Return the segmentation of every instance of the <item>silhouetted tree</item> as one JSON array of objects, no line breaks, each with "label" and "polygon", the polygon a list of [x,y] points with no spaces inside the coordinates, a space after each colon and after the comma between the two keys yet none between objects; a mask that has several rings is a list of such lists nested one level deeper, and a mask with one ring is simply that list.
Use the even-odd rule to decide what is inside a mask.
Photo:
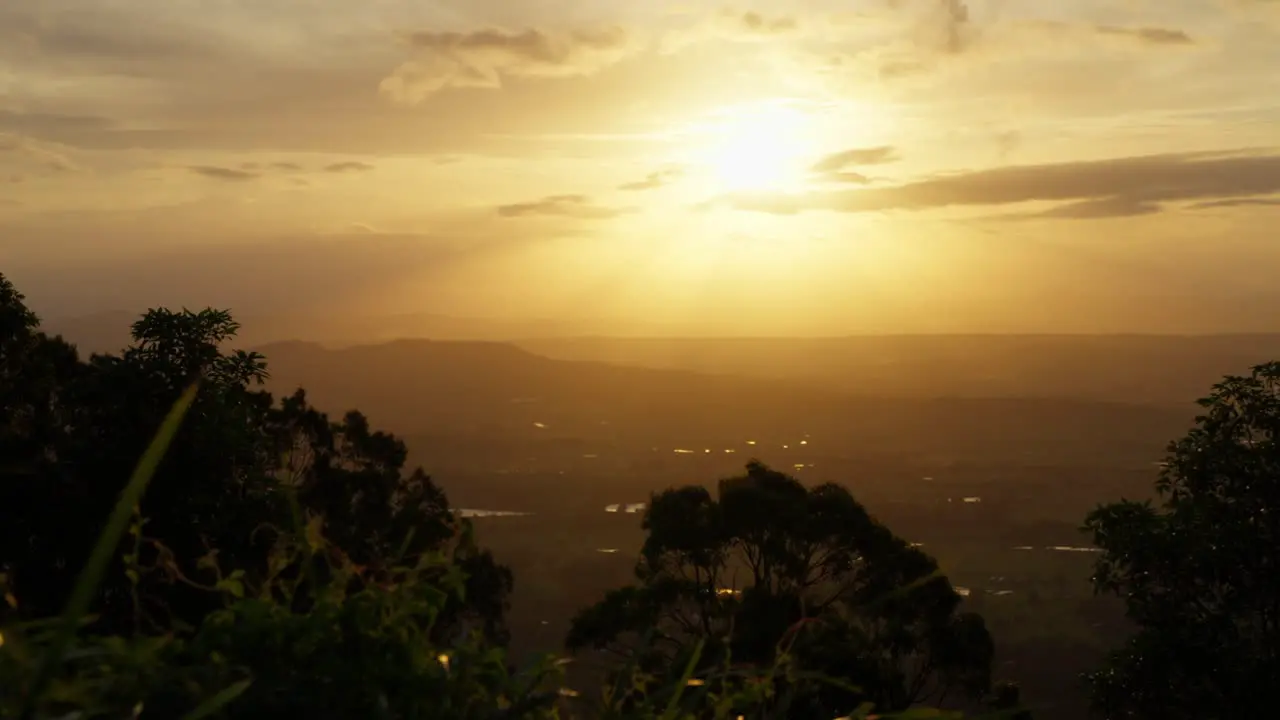
[{"label": "silhouetted tree", "polygon": [[[319,515],[333,544],[375,574],[393,558],[449,548],[457,565],[471,574],[465,592],[451,598],[436,629],[442,634],[478,624],[492,640],[505,640],[504,616],[512,584],[510,572],[477,547],[451,512],[443,492],[420,470],[405,472],[406,448],[395,436],[373,430],[364,415],[351,411],[338,424],[308,405],[302,390],[277,405],[261,387],[267,376],[265,358],[255,353],[223,350],[239,328],[227,310],[150,310],[132,326],[133,344],[118,356],[95,356],[80,363],[72,346],[40,334],[38,320],[11,284],[0,277],[0,566],[20,593],[25,614],[44,616],[57,613],[122,487],[176,397],[198,376],[201,389],[138,508],[145,521],[144,565],[172,567],[131,581],[126,572],[110,572],[96,607],[105,630],[130,631],[139,616],[165,615],[192,624],[219,605],[221,598],[185,582],[200,558],[215,552],[219,561],[250,573],[265,571],[272,530]],[[137,613],[131,582],[138,582],[147,613]]]},{"label": "silhouetted tree", "polygon": [[1280,680],[1280,362],[1257,366],[1248,377],[1229,376],[1199,403],[1205,410],[1187,436],[1173,443],[1157,484],[1159,503],[1123,501],[1098,508],[1088,516],[1085,526],[1102,552],[1092,577],[1098,591],[1120,595],[1139,630],[1126,646],[1112,654],[1105,668],[1090,675],[1095,706],[1107,718],[1151,719],[1265,717],[1276,714],[1268,691]]},{"label": "silhouetted tree", "polygon": [[636,569],[637,584],[612,591],[576,616],[565,644],[571,649],[594,647],[624,653],[654,672],[675,665],[677,674],[695,641],[706,642],[700,660],[704,670],[727,660],[768,668],[784,648],[800,668],[857,685],[860,691],[834,687],[811,688],[793,701],[788,716],[829,718],[844,714],[866,700],[883,710],[899,710],[924,700],[942,701],[950,692],[980,699],[989,689],[993,645],[980,616],[958,613],[959,598],[932,558],[882,527],[843,487],[828,484],[808,489],[789,476],[752,461],[743,476],[720,481],[717,499],[702,487],[690,486],[653,495],[643,522],[648,535]]},{"label": "silhouetted tree", "polygon": [[366,417],[356,411],[347,412],[341,422],[335,422],[308,404],[305,391],[300,389],[271,412],[268,422],[279,462],[279,481],[294,491],[301,507],[326,518],[329,538],[355,562],[376,572],[394,560],[405,560],[448,546],[455,562],[465,573],[465,593],[447,603],[437,628],[450,631],[463,619],[478,626],[492,642],[507,641],[504,619],[514,581],[509,569],[496,563],[490,553],[458,535],[462,526],[452,513],[444,492],[419,468],[405,475],[407,448],[395,435],[372,430]]}]

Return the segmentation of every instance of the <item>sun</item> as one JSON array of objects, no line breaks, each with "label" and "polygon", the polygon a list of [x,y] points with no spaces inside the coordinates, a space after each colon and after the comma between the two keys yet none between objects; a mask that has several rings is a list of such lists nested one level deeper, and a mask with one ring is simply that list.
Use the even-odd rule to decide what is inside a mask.
[{"label": "sun", "polygon": [[709,170],[721,191],[779,191],[794,190],[803,182],[813,130],[809,117],[798,109],[780,103],[759,103],[728,108],[706,127],[705,143],[698,162]]}]

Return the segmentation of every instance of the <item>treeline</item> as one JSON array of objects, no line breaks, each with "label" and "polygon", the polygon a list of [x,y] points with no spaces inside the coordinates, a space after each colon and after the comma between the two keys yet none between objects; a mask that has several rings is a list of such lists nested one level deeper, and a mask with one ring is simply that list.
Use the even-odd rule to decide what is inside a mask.
[{"label": "treeline", "polygon": [[[228,312],[151,310],[134,324],[132,345],[117,356],[80,357],[63,339],[46,335],[16,289],[0,275],[0,680],[2,717],[769,718],[909,717],[927,707],[1026,719],[1015,685],[993,679],[994,640],[928,555],[893,534],[840,485],[812,487],[755,462],[710,493],[702,487],[673,488],[652,496],[634,582],[577,613],[565,649],[609,651],[618,658],[604,688],[567,690],[557,658],[515,668],[504,652],[512,574],[476,542],[468,522],[455,517],[443,492],[419,469],[407,469],[405,444],[353,411],[336,420],[310,406],[304,391],[278,399],[261,389],[268,367],[260,355],[225,349],[238,327]],[[1280,364],[1216,386],[1194,431],[1171,447],[1159,507],[1124,502],[1100,508],[1085,523],[1100,548],[1096,587],[1124,597],[1139,631],[1090,681],[1098,713],[1107,718],[1266,717],[1261,688],[1280,675]]]}]

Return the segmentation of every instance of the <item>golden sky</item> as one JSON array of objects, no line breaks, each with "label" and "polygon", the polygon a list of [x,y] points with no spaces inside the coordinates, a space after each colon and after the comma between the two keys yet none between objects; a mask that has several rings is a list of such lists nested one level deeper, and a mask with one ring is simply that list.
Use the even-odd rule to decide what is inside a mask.
[{"label": "golden sky", "polygon": [[616,318],[621,333],[632,320],[693,322],[720,333],[1280,330],[1280,0],[818,0],[729,4],[560,0],[43,0],[0,3],[0,266],[47,316],[172,304],[231,306],[239,311],[429,312],[468,316]]}]

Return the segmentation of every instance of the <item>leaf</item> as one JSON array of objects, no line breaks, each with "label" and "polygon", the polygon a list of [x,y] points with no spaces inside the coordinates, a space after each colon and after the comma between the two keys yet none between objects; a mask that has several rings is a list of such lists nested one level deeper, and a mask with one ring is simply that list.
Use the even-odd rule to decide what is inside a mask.
[{"label": "leaf", "polygon": [[676,685],[674,691],[662,716],[662,720],[674,720],[677,704],[692,675],[701,656],[706,641],[700,639],[695,645],[685,669],[680,679]]},{"label": "leaf", "polygon": [[313,515],[307,519],[305,527],[305,538],[308,546],[313,552],[317,552],[321,550],[325,547],[325,540],[323,534],[323,518],[318,515]]},{"label": "leaf", "polygon": [[227,578],[217,583],[216,588],[227,592],[237,599],[242,599],[244,596],[244,585],[239,579]]}]

